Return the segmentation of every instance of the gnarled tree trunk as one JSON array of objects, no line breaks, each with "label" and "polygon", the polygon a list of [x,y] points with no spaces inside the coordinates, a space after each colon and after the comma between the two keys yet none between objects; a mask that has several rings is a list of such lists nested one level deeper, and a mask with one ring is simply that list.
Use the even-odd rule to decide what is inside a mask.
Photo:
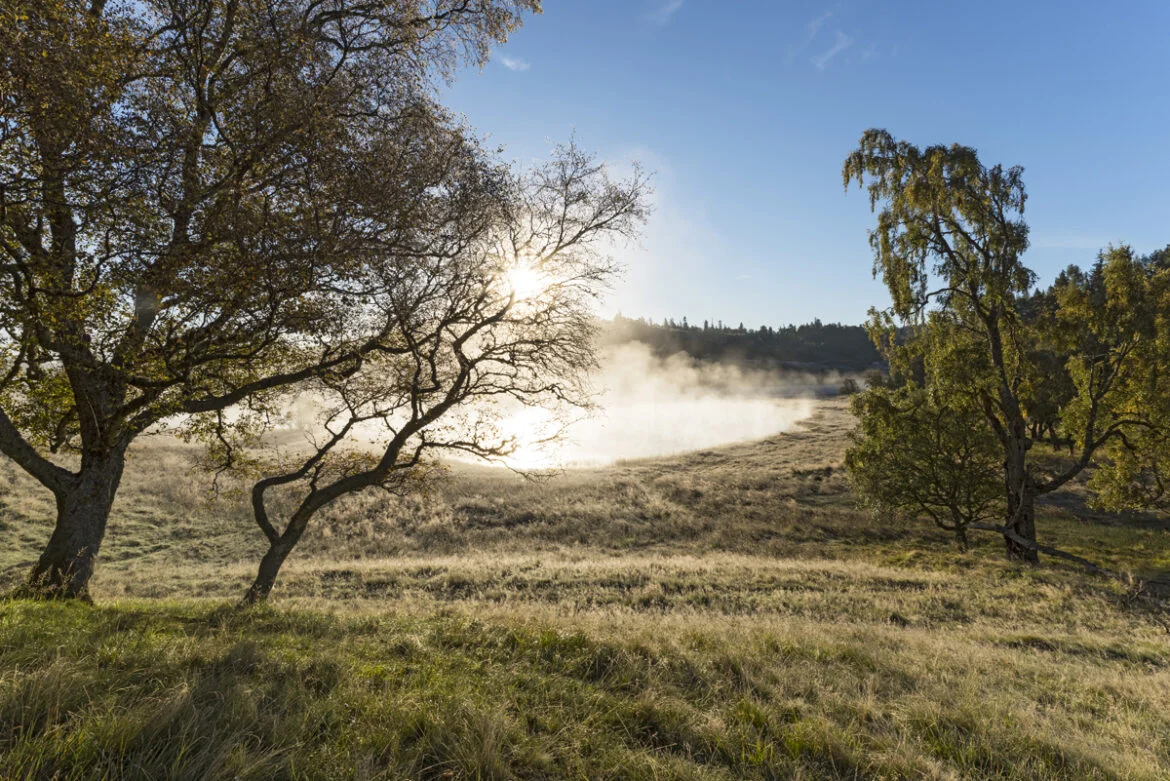
[{"label": "gnarled tree trunk", "polygon": [[1005,466],[1005,486],[1007,497],[1007,516],[1005,526],[1010,529],[1019,537],[1033,544],[1032,548],[1022,544],[1017,540],[1005,535],[1006,554],[1009,560],[1035,563],[1039,561],[1038,552],[1034,546],[1036,541],[1035,512],[1036,485],[1027,469],[1026,454],[1029,442],[1022,438],[1012,443]]},{"label": "gnarled tree trunk", "polygon": [[52,536],[20,593],[31,597],[62,599],[75,598],[88,599],[88,586],[104,535],[113,501],[122,476],[125,460],[124,451],[116,451],[84,457],[81,470],[67,487],[57,493],[57,521]]},{"label": "gnarled tree trunk", "polygon": [[[1017,535],[1034,545],[1036,541],[1034,493],[1027,491],[1022,501],[1016,502],[1014,508],[1009,501],[1009,522],[1014,518],[1013,528]],[[1039,559],[1037,548],[1024,545],[1009,537],[1005,536],[1006,551],[1009,560],[1031,563],[1038,563]]]},{"label": "gnarled tree trunk", "polygon": [[303,534],[311,517],[321,505],[314,501],[304,503],[293,515],[283,534],[277,536],[269,535],[270,544],[269,549],[262,558],[256,577],[241,601],[241,605],[252,605],[266,601],[274,586],[282,565],[296,546]]},{"label": "gnarled tree trunk", "polygon": [[271,544],[261,561],[257,575],[252,584],[244,596],[241,605],[252,605],[266,601],[273,588],[281,567],[295,545],[281,541]]}]

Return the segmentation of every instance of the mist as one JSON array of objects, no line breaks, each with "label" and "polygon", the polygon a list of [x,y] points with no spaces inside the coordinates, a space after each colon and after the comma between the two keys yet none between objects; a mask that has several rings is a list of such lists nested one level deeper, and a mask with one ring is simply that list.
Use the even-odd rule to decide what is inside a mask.
[{"label": "mist", "polygon": [[[504,463],[515,468],[542,468],[604,465],[623,460],[667,455],[764,438],[789,429],[812,413],[816,402],[810,397],[828,387],[809,375],[755,370],[731,364],[702,364],[682,353],[665,358],[656,357],[648,346],[634,341],[606,347],[600,357],[601,368],[594,378],[596,410],[567,422],[544,409],[519,409],[499,422],[501,432],[515,438],[519,447]],[[563,433],[553,442],[541,442],[563,428]]]},{"label": "mist", "polygon": [[[489,461],[467,454],[446,455],[451,458],[527,470],[602,466],[624,460],[657,457],[761,439],[786,431],[813,413],[818,397],[835,394],[843,375],[755,369],[734,363],[699,362],[683,352],[661,358],[645,343],[631,341],[604,345],[599,350],[599,368],[592,377],[593,405],[591,410],[568,409],[556,410],[510,402],[474,405],[451,415],[445,430],[465,436],[474,429],[488,431],[488,441],[511,442],[514,448],[507,456]],[[311,435],[322,436],[323,403],[307,393],[283,411],[289,427],[268,435],[270,447],[303,444]],[[349,441],[350,448],[378,452],[385,446],[385,427],[373,423],[356,427]]]}]

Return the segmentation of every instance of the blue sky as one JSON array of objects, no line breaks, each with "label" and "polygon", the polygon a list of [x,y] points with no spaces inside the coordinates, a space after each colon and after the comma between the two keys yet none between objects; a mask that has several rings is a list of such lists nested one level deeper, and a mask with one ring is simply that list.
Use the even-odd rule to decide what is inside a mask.
[{"label": "blue sky", "polygon": [[655,172],[656,210],[640,245],[619,252],[629,271],[607,304],[607,313],[775,325],[812,320],[862,323],[869,307],[889,301],[882,286],[873,280],[866,232],[873,222],[864,193],[842,191],[840,165],[866,127],[881,127],[918,144],[961,142],[976,147],[985,163],[1023,164],[1033,245],[1025,259],[1046,283],[1069,262],[1087,265],[1107,242],[1128,242],[1142,253],[1170,243],[1170,2],[988,1],[787,2],[762,0],[547,0],[544,14],[530,18],[484,69],[464,71],[447,91],[447,103],[517,162],[532,162],[575,132],[579,143],[619,165],[635,157]]}]

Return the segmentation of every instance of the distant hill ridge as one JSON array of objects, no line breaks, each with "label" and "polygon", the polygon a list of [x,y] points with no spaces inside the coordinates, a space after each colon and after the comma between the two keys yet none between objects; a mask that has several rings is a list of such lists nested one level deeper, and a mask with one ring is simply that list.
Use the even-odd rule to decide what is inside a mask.
[{"label": "distant hill ridge", "polygon": [[602,341],[608,345],[634,341],[645,343],[658,355],[663,356],[682,351],[699,360],[740,362],[763,366],[814,371],[861,371],[884,367],[884,363],[863,326],[822,322],[818,319],[806,324],[746,329],[741,322],[737,327],[705,321],[701,324],[690,324],[685,317],[679,323],[670,318],[661,323],[618,316],[602,323]]}]

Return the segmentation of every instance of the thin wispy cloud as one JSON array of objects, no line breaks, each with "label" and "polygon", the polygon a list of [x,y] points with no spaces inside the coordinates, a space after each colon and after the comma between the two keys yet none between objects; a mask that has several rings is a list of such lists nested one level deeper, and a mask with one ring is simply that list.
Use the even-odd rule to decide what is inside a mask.
[{"label": "thin wispy cloud", "polygon": [[816,36],[822,26],[833,16],[834,12],[830,10],[825,12],[808,23],[806,28],[807,32],[805,43],[810,43]]},{"label": "thin wispy cloud", "polygon": [[505,67],[515,72],[519,72],[528,71],[532,65],[523,59],[502,55],[499,58],[500,63]]},{"label": "thin wispy cloud", "polygon": [[835,12],[832,10],[828,10],[808,22],[805,27],[805,34],[799,44],[789,45],[787,52],[787,61],[790,65],[799,54],[807,50],[809,46],[813,43],[821,29],[828,20],[833,17]]},{"label": "thin wispy cloud", "polygon": [[832,59],[849,48],[854,43],[854,39],[840,31],[836,32],[836,40],[833,46],[811,60],[818,70],[824,70]]},{"label": "thin wispy cloud", "polygon": [[684,4],[685,0],[668,0],[653,11],[647,17],[651,23],[658,26],[662,26],[667,24],[681,8]]}]

